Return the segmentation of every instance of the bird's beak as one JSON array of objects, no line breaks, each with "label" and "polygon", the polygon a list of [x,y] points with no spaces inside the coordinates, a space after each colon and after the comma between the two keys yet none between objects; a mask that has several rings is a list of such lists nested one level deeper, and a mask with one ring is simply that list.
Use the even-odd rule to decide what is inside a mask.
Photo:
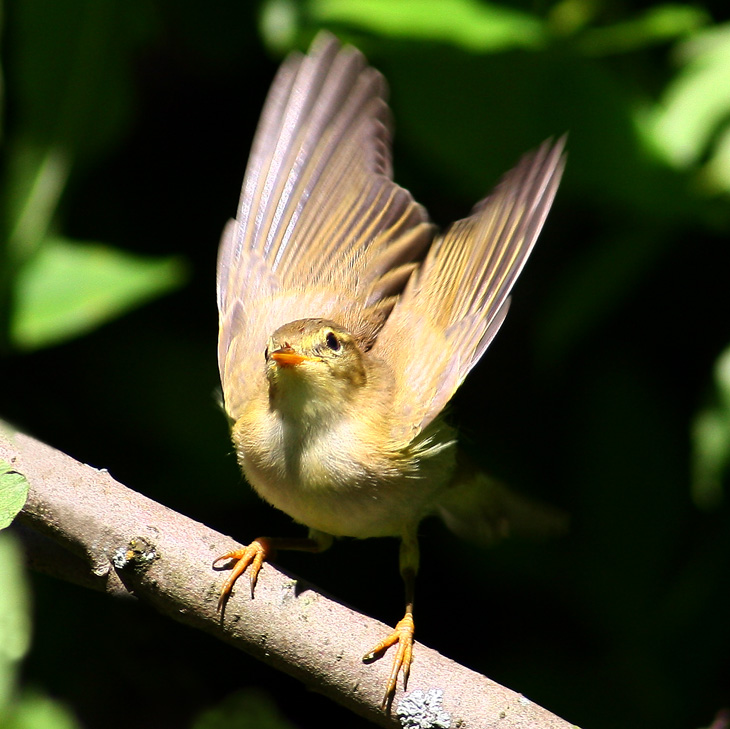
[{"label": "bird's beak", "polygon": [[283,347],[272,352],[270,356],[280,367],[292,367],[297,366],[306,361],[320,361],[320,358],[316,357],[311,357],[299,354],[292,347]]}]

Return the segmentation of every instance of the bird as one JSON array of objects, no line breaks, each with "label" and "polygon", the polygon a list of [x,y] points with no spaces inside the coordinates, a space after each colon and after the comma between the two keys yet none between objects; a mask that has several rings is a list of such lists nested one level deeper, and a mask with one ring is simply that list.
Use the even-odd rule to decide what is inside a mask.
[{"label": "bird", "polygon": [[321,30],[306,53],[292,52],[281,65],[265,102],[248,161],[236,216],[224,228],[217,261],[218,359],[223,398],[237,460],[249,485],[266,501],[308,529],[307,537],[261,537],[216,559],[212,567],[233,566],[220,591],[219,610],[223,611],[236,581],[248,569],[252,598],[260,566],[281,548],[321,552],[336,538],[399,537],[399,565],[405,588],[405,613],[387,637],[363,655],[367,664],[396,647],[381,708],[391,706],[401,674],[405,690],[413,658],[415,581],[419,560],[417,528],[424,517],[437,513],[455,533],[485,541],[506,528],[501,512],[506,493],[468,459],[458,445],[458,434],[443,416],[444,409],[505,321],[513,286],[533,248],[554,199],[565,166],[565,138],[549,140],[524,157],[466,217],[439,233],[420,204],[393,180],[391,153],[392,124],[385,80],[356,48]]}]

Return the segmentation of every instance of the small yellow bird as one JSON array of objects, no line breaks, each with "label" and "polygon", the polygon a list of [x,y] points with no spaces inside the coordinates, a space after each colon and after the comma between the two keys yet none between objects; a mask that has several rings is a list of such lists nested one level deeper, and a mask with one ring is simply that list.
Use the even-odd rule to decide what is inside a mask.
[{"label": "small yellow bird", "polygon": [[500,489],[458,452],[455,431],[438,416],[491,342],[506,317],[512,287],[534,245],[552,203],[564,167],[563,141],[547,142],[517,165],[470,214],[437,236],[424,209],[392,181],[389,114],[384,80],[354,47],[342,47],[330,33],[320,33],[307,55],[293,54],[283,64],[271,88],[254,141],[236,217],[224,230],[218,258],[219,364],[224,400],[238,459],[246,479],[261,497],[310,529],[308,539],[258,538],[246,548],[219,557],[236,562],[219,595],[222,608],[237,578],[250,566],[252,594],[260,566],[277,549],[324,550],[335,537],[400,537],[400,568],[406,587],[406,612],[391,634],[363,657],[367,662],[398,644],[382,707],[392,702],[400,672],[406,685],[412,657],[414,580],[418,567],[417,527],[424,517],[438,512],[455,532],[483,538],[501,529]]}]

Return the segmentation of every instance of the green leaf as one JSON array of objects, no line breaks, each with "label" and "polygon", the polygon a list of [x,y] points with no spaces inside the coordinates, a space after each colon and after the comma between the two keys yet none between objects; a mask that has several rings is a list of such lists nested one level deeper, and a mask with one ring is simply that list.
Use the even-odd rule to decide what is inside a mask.
[{"label": "green leaf", "polygon": [[727,124],[722,131],[718,134],[714,144],[714,153],[705,166],[701,173],[701,182],[704,188],[711,191],[723,191],[730,194],[730,124]]},{"label": "green leaf", "polygon": [[32,349],[56,343],[87,332],[122,313],[180,285],[184,277],[184,270],[179,258],[145,258],[97,243],[84,243],[58,238],[47,238],[37,253],[21,270],[18,276],[16,292],[16,306],[11,324],[11,337],[14,344],[20,349]]},{"label": "green leaf", "polygon": [[701,32],[679,47],[678,55],[683,67],[668,86],[661,102],[651,116],[647,128],[650,140],[668,161],[679,167],[686,167],[697,163],[723,129],[727,129],[730,116],[730,94],[726,92],[730,87],[730,23]]},{"label": "green leaf", "polygon": [[0,459],[0,530],[7,528],[23,507],[27,499],[29,484],[24,476],[13,469],[12,465],[5,461]]},{"label": "green leaf", "polygon": [[504,6],[471,0],[312,0],[309,6],[309,14],[320,23],[342,23],[360,27],[386,36],[445,42],[476,52],[492,52],[515,48],[532,48],[540,46],[546,37],[542,21],[535,16]]},{"label": "green leaf", "polygon": [[46,235],[69,176],[71,164],[67,154],[58,146],[39,148],[25,142],[16,142],[9,151],[7,162],[7,191],[4,197],[7,218],[13,222],[7,236],[11,259],[14,263],[21,262],[31,257],[36,248]]},{"label": "green leaf", "polygon": [[23,572],[21,551],[12,535],[5,532],[0,534],[0,611],[0,725],[7,726],[2,719],[6,713],[13,694],[16,681],[17,665],[29,649],[31,633],[28,589]]},{"label": "green leaf", "polygon": [[62,703],[36,691],[27,691],[23,695],[7,721],[2,723],[3,729],[81,729],[81,726],[74,716],[73,712]]},{"label": "green leaf", "polygon": [[701,9],[683,5],[664,5],[651,8],[634,18],[603,27],[588,28],[579,36],[578,47],[583,53],[594,56],[620,53],[633,52],[645,47],[674,40],[692,33],[710,21],[709,15]]}]

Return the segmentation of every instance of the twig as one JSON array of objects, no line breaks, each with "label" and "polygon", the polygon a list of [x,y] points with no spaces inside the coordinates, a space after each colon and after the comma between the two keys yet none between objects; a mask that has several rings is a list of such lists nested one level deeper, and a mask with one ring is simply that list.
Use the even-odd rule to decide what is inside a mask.
[{"label": "twig", "polygon": [[400,686],[390,715],[378,708],[391,663],[385,660],[363,666],[361,655],[390,631],[388,627],[323,595],[316,588],[267,564],[261,570],[254,600],[249,596],[248,583],[234,591],[222,620],[215,610],[223,575],[210,569],[213,558],[239,546],[230,539],[123,486],[104,471],[80,463],[53,448],[0,423],[0,458],[9,462],[31,483],[28,501],[19,518],[31,565],[52,575],[118,596],[132,594],[171,618],[207,632],[293,676],[382,727],[424,727],[568,729],[570,724],[512,691],[417,643],[407,694],[403,697]]}]

